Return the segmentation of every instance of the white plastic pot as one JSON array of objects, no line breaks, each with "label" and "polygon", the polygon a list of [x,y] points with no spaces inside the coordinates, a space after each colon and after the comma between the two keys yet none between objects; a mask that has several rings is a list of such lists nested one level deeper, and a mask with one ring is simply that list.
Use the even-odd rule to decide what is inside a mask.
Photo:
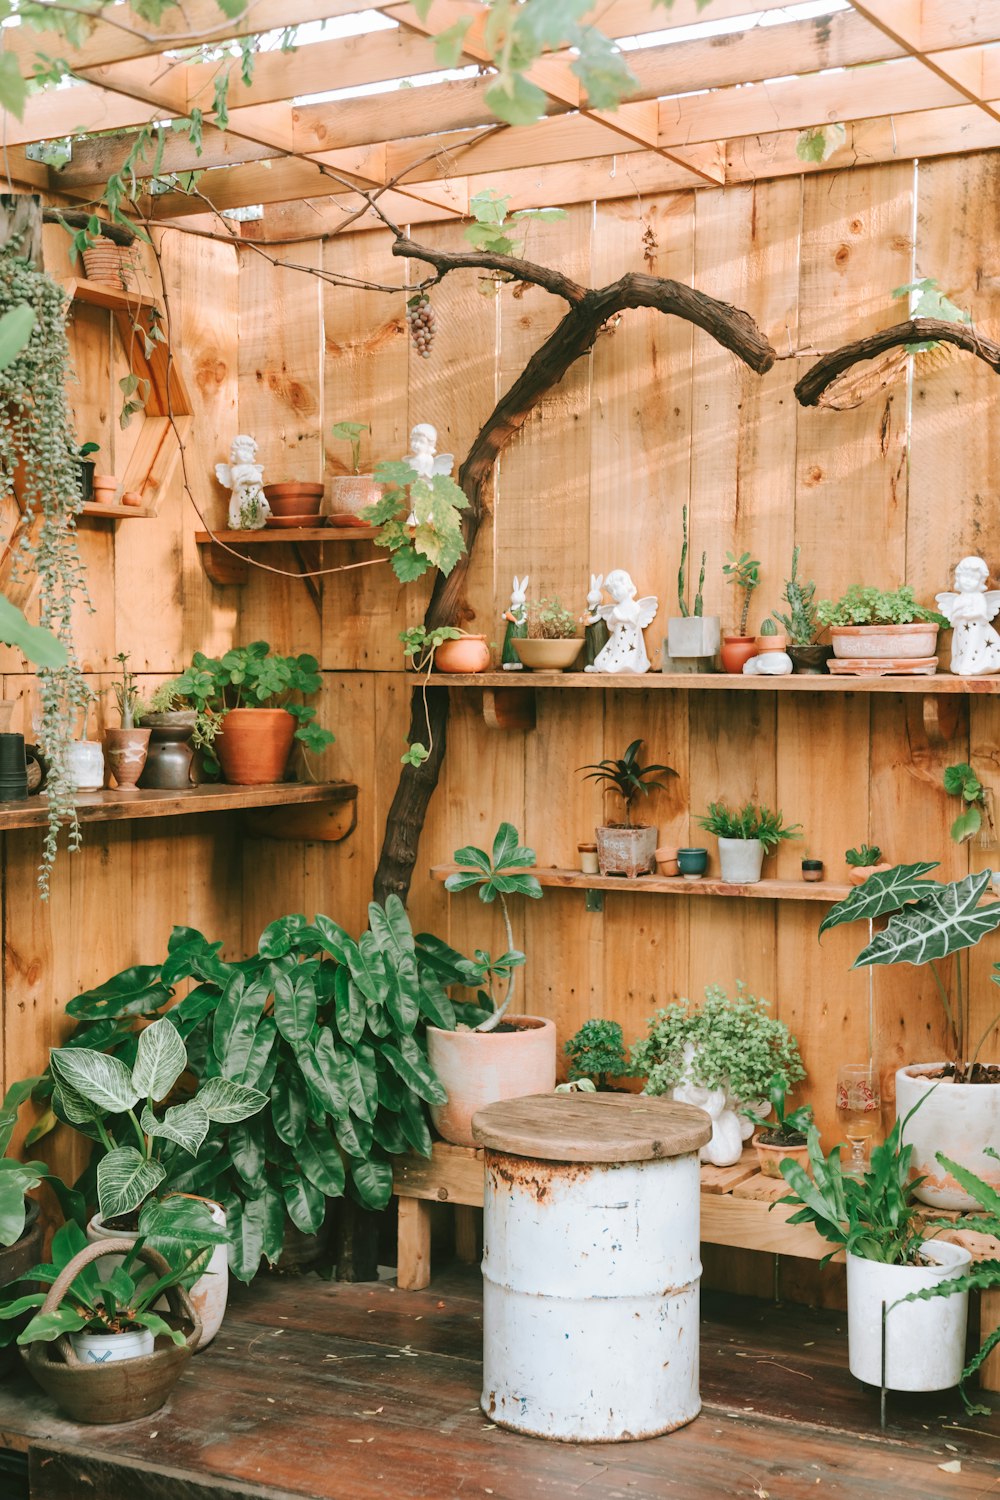
[{"label": "white plastic pot", "polygon": [[667,628],[667,648],[670,658],[714,657],[719,651],[721,644],[721,620],[719,616],[679,616],[668,619]]},{"label": "white plastic pot", "polygon": [[904,1143],[914,1146],[910,1174],[927,1178],[915,1191],[921,1201],[942,1209],[970,1210],[978,1206],[936,1159],[939,1152],[969,1169],[1000,1192],[1000,1162],[986,1154],[986,1146],[1000,1147],[1000,1084],[957,1084],[949,1079],[939,1081],[927,1076],[939,1071],[943,1062],[908,1066],[896,1071],[896,1117],[903,1119],[919,1104],[905,1128]]},{"label": "white plastic pot", "polygon": [[757,883],[760,879],[764,854],[764,844],[758,839],[736,839],[719,837],[720,877],[723,882],[737,884]]},{"label": "white plastic pot", "polygon": [[882,1385],[882,1303],[887,1306],[884,1384],[890,1389],[900,1391],[937,1391],[956,1386],[963,1370],[968,1308],[968,1293],[958,1293],[926,1301],[900,1302],[904,1296],[962,1274],[972,1259],[969,1250],[940,1240],[925,1242],[923,1254],[933,1265],[910,1266],[886,1265],[847,1254],[849,1364],[852,1375],[870,1385]]},{"label": "white plastic pot", "polygon": [[106,1334],[75,1333],[70,1335],[70,1341],[75,1354],[83,1365],[98,1365],[134,1359],[150,1355],[154,1353],[154,1335],[149,1329],[138,1329],[126,1332]]},{"label": "white plastic pot", "polygon": [[[214,1339],[221,1325],[227,1306],[229,1277],[227,1245],[214,1245],[206,1270],[193,1283],[188,1294],[202,1322],[202,1334],[197,1347],[202,1350]],[[134,1231],[107,1229],[98,1213],[89,1221],[86,1231],[88,1241],[135,1239]],[[106,1256],[96,1262],[95,1267],[101,1279],[106,1280],[114,1269],[122,1264],[124,1257]],[[213,1222],[223,1229],[227,1223],[224,1208],[213,1200],[203,1199],[209,1208]],[[165,1300],[157,1304],[157,1310],[167,1307]]]}]

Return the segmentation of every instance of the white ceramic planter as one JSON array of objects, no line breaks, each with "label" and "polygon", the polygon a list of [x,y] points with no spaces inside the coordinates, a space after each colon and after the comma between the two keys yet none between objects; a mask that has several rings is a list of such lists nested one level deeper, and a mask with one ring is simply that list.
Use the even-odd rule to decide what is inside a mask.
[{"label": "white ceramic planter", "polygon": [[839,659],[905,658],[927,658],[935,655],[937,648],[938,624],[932,623],[832,627],[829,633],[835,656]]},{"label": "white ceramic planter", "polygon": [[968,1249],[940,1241],[928,1241],[923,1253],[936,1264],[927,1266],[890,1266],[847,1254],[849,1364],[852,1375],[868,1384],[880,1386],[882,1377],[882,1302],[889,1308],[886,1324],[885,1381],[887,1388],[899,1391],[937,1391],[956,1386],[963,1370],[968,1306],[967,1292],[927,1301],[899,1302],[901,1297],[961,1274],[972,1260]]},{"label": "white ceramic planter", "polygon": [[904,1118],[920,1103],[906,1127],[904,1141],[914,1147],[910,1173],[927,1178],[916,1190],[917,1198],[937,1208],[967,1210],[978,1206],[936,1160],[938,1151],[967,1168],[1000,1192],[1000,1162],[986,1154],[986,1146],[1000,1147],[1000,1084],[958,1084],[946,1079],[937,1084],[926,1076],[941,1069],[941,1062],[904,1067],[896,1072],[896,1118]]},{"label": "white ceramic planter", "polygon": [[92,1334],[81,1332],[70,1335],[70,1341],[75,1354],[83,1365],[100,1365],[139,1358],[154,1354],[154,1336],[149,1329],[138,1329],[116,1334]]},{"label": "white ceramic planter", "polygon": [[101,790],[104,785],[105,769],[103,747],[99,742],[86,740],[71,742],[67,748],[67,767],[69,776],[78,792]]},{"label": "white ceramic planter", "polygon": [[736,839],[719,837],[720,878],[723,882],[737,884],[757,883],[760,879],[765,848],[759,839]]},{"label": "white ceramic planter", "polygon": [[[214,1247],[206,1269],[193,1283],[188,1294],[202,1322],[202,1334],[197,1347],[202,1350],[214,1339],[221,1325],[227,1306],[229,1273],[227,1245],[221,1244]],[[134,1232],[107,1229],[98,1214],[88,1222],[86,1233],[89,1242],[134,1239]],[[106,1256],[94,1263],[98,1274],[105,1281],[114,1269],[122,1264],[124,1257]],[[223,1229],[226,1224],[225,1210],[220,1205],[204,1198],[214,1223]],[[167,1307],[165,1300],[157,1304],[157,1310]]]},{"label": "white ceramic planter", "polygon": [[717,616],[690,616],[686,617],[670,617],[667,624],[667,650],[670,658],[713,657],[719,652],[721,644],[721,618]]}]

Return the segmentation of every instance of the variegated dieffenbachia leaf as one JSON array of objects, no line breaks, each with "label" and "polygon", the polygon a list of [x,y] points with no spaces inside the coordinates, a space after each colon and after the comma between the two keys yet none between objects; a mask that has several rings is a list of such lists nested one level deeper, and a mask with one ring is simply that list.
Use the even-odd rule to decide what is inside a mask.
[{"label": "variegated dieffenbachia leaf", "polygon": [[178,1031],[168,1019],[161,1018],[143,1030],[138,1039],[136,1060],[132,1072],[132,1084],[139,1096],[159,1101],[168,1094],[187,1064],[187,1053]]},{"label": "variegated dieffenbachia leaf", "polygon": [[144,1107],[140,1120],[141,1129],[148,1135],[172,1141],[193,1156],[197,1154],[207,1135],[210,1124],[209,1116],[196,1098],[167,1109],[162,1119],[158,1119],[148,1107]]},{"label": "variegated dieffenbachia leaf", "polygon": [[1000,927],[1000,901],[980,906],[980,899],[991,879],[993,872],[986,870],[945,885],[928,882],[920,900],[908,905],[891,917],[887,927],[876,935],[857,957],[853,966],[883,965],[901,962],[917,965],[940,959],[976,944],[986,935]]},{"label": "variegated dieffenbachia leaf", "polygon": [[224,1124],[237,1123],[258,1113],[268,1101],[268,1096],[260,1090],[230,1079],[215,1077],[205,1081],[196,1096],[196,1100],[211,1121]]},{"label": "variegated dieffenbachia leaf", "polygon": [[135,1147],[119,1147],[108,1153],[98,1165],[97,1174],[98,1200],[101,1216],[105,1220],[129,1213],[135,1209],[156,1189],[166,1176],[165,1168],[158,1162],[148,1159]]},{"label": "variegated dieffenbachia leaf", "polygon": [[129,1069],[116,1057],[82,1048],[60,1048],[50,1051],[50,1064],[58,1079],[67,1084],[88,1102],[104,1113],[123,1113],[131,1109],[141,1096],[134,1086]]},{"label": "variegated dieffenbachia leaf", "polygon": [[937,867],[937,862],[922,861],[907,865],[898,865],[889,870],[871,875],[845,898],[830,908],[820,925],[819,934],[844,923],[864,919],[870,920],[897,910],[908,902],[920,901],[930,890],[942,888],[922,878]]}]

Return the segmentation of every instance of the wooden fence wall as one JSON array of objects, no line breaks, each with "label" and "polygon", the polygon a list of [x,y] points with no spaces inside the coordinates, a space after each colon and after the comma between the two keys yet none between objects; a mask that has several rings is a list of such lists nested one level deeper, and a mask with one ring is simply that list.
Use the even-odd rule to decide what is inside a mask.
[{"label": "wooden fence wall", "polygon": [[[1000,196],[1000,156],[986,153],[640,199],[623,173],[622,200],[572,208],[564,222],[530,227],[525,253],[597,286],[632,268],[679,279],[750,310],[784,358],[761,380],[696,330],[651,312],[628,313],[547,399],[499,463],[492,518],[479,535],[469,591],[478,627],[497,640],[513,573],[582,611],[589,573],[624,566],[662,605],[647,638],[658,649],[675,596],[682,504],[690,506],[693,553],[709,552],[705,607],[732,621],[735,603],[720,570],[727,549],[749,550],[763,562],[755,622],[777,604],[795,543],[823,598],[855,582],[914,585],[923,601],[949,584],[956,559],[975,550],[1000,567],[994,483],[998,459],[991,373],[969,357],[845,413],[800,410],[791,389],[812,355],[899,320],[892,291],[917,275],[934,276],[992,337],[1000,334],[1000,286],[990,259]],[[402,674],[398,630],[422,617],[427,587],[399,585],[384,561],[324,578],[321,609],[295,578],[256,570],[243,590],[208,584],[192,538],[199,521],[176,476],[155,519],[80,524],[95,613],[80,619],[81,652],[96,684],[106,687],[115,651],[126,649],[151,684],[181,668],[193,652],[264,637],[278,650],[314,651],[324,667],[323,717],[338,739],[314,770],[359,781],[359,827],[344,844],[321,846],[242,839],[232,815],[88,829],[84,853],[63,861],[47,908],[34,895],[37,837],[8,834],[4,862],[3,1062],[7,1081],[37,1069],[64,1026],[63,1006],[76,992],[130,962],[156,960],[175,921],[248,949],[267,920],[290,911],[325,911],[355,930],[361,926],[404,743],[410,685]],[[783,846],[769,872],[795,878],[803,854],[822,858],[838,880],[847,846],[877,840],[892,859],[939,858],[947,876],[1000,857],[951,845],[943,766],[969,758],[987,784],[997,783],[1000,703],[976,700],[949,745],[933,748],[906,697],[594,691],[541,692],[534,732],[487,730],[471,694],[455,694],[444,773],[430,812],[410,901],[414,923],[469,949],[501,941],[494,915],[470,895],[451,899],[426,874],[462,843],[487,841],[503,818],[514,822],[545,864],[569,865],[602,813],[600,794],[576,770],[642,736],[647,754],[680,773],[648,808],[666,843],[699,841],[694,817],[711,799],[758,797],[804,827],[804,842]],[[211,522],[223,523],[226,497],[210,476],[236,430],[254,433],[270,480],[343,472],[347,452],[328,435],[337,419],[370,422],[364,460],[401,457],[413,422],[434,422],[443,448],[462,456],[492,406],[563,311],[543,291],[505,288],[499,296],[473,272],[455,274],[433,293],[440,328],[430,361],[416,358],[404,328],[404,292],[346,291],[246,252],[165,230],[162,241],[176,347],[196,401],[196,427],[185,461],[196,501]],[[525,1008],[555,1017],[563,1040],[588,1016],[617,1017],[631,1041],[658,1006],[741,978],[793,1027],[810,1074],[804,1092],[831,1126],[835,1066],[868,1053],[869,974],[849,972],[864,935],[851,929],[818,941],[815,903],[608,895],[602,915],[587,913],[580,892],[550,892],[514,917],[528,957]],[[926,971],[878,971],[872,985],[876,1056],[887,1082],[898,1063],[940,1055],[942,1020]],[[81,309],[75,316],[80,437],[113,438],[119,368],[102,314]],[[371,232],[288,247],[287,260],[397,287],[419,273],[391,256],[388,236]],[[970,964],[980,1031],[991,1013],[990,944]],[[23,696],[29,723],[31,683],[4,654],[4,696]],[[370,560],[367,543],[327,546],[325,566]],[[425,242],[460,248],[460,225],[422,229]],[[294,573],[292,548],[269,547],[266,562]],[[47,247],[55,274],[68,273],[62,239]]]}]

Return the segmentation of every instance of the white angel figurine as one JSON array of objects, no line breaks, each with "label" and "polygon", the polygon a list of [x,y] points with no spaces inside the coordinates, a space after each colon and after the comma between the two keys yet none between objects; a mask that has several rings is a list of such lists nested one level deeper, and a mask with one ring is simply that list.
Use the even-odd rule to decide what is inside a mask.
[{"label": "white angel figurine", "polygon": [[216,464],[215,473],[220,483],[232,491],[228,511],[228,526],[234,530],[255,530],[263,528],[271,512],[262,487],[263,466],[255,462],[257,443],[251,435],[243,434],[235,436],[231,445],[229,463]]},{"label": "white angel figurine", "polygon": [[1000,590],[986,590],[989,569],[984,560],[974,555],[961,559],[955,570],[955,592],[943,592],[936,595],[937,606],[954,628],[950,670],[957,675],[969,676],[1000,672],[1000,636],[990,623],[1000,610]]},{"label": "white angel figurine", "polygon": [[411,453],[406,455],[404,459],[417,473],[421,478],[430,479],[437,475],[451,475],[455,457],[451,454],[436,454],[437,433],[433,425],[424,423],[414,425],[410,433]]},{"label": "white angel figurine", "polygon": [[600,606],[595,613],[609,626],[610,638],[591,665],[585,666],[585,671],[641,674],[650,671],[650,661],[646,651],[642,630],[652,622],[657,611],[658,601],[655,595],[636,600],[636,587],[627,571],[616,569],[606,576],[604,588],[614,603]]}]

